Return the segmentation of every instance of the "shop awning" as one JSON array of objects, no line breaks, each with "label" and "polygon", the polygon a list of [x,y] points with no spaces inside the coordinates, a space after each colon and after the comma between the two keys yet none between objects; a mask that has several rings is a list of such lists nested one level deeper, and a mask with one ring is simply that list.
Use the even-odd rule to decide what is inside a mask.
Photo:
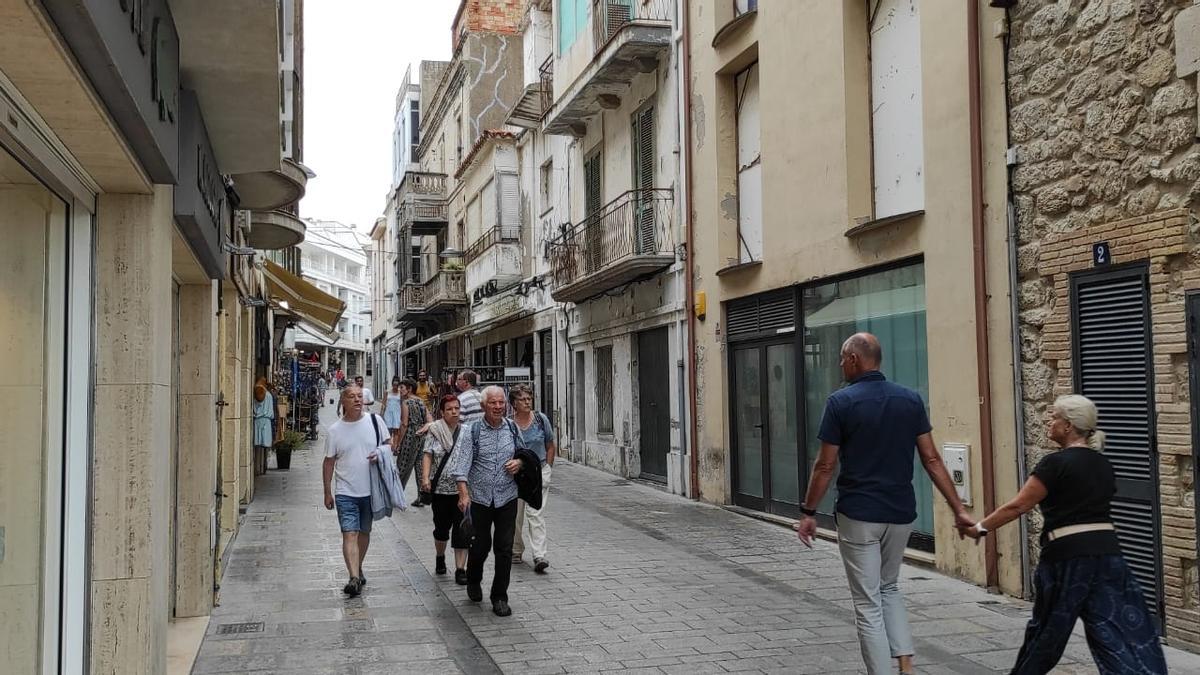
[{"label": "shop awning", "polygon": [[879,319],[925,311],[924,287],[911,286],[868,293],[854,296],[838,298],[816,311],[805,319],[804,324],[807,329],[846,324],[873,319]]},{"label": "shop awning", "polygon": [[533,311],[529,309],[521,309],[477,324],[466,327],[466,331],[469,331],[471,335],[479,335],[501,326],[521,319],[532,315]]},{"label": "shop awning", "polygon": [[402,356],[415,351],[440,344],[444,339],[442,334],[439,334],[408,347],[407,347],[398,353]]},{"label": "shop awning", "polygon": [[275,307],[279,308],[293,315],[312,328],[324,335],[336,335],[337,325],[345,310],[346,304],[337,298],[322,291],[317,287],[286,270],[270,260],[263,260],[263,273],[268,301]]}]

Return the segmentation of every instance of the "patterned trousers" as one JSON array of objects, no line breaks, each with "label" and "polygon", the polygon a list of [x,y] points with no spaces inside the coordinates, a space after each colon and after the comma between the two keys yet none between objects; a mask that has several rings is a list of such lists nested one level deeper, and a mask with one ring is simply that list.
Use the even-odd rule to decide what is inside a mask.
[{"label": "patterned trousers", "polygon": [[1036,570],[1034,614],[1027,625],[1024,641],[1012,671],[1014,675],[1041,675],[1053,669],[1063,653],[1077,619],[1083,618],[1087,643],[1101,675],[1167,674],[1164,655],[1156,629],[1137,582],[1121,555],[1079,557],[1057,562],[1042,562]]}]

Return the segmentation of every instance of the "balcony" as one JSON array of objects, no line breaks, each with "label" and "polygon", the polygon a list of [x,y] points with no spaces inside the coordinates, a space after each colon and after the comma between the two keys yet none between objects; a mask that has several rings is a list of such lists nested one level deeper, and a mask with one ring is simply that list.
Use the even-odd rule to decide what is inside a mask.
[{"label": "balcony", "polygon": [[409,229],[414,236],[436,235],[448,224],[448,208],[444,197],[446,180],[446,176],[442,174],[409,171],[405,173],[398,190],[397,209],[397,219],[401,229]]},{"label": "balcony", "polygon": [[295,210],[286,208],[269,211],[258,211],[252,212],[250,220],[251,227],[246,242],[253,248],[261,250],[278,250],[298,245],[305,240],[306,227],[303,221],[290,212]]},{"label": "balcony", "polygon": [[399,296],[399,309],[396,315],[396,323],[406,323],[450,312],[456,307],[466,305],[467,299],[465,288],[465,274],[461,271],[441,270],[423,284],[410,283],[401,288]]},{"label": "balcony", "polygon": [[570,84],[564,87],[562,94],[547,114],[544,129],[545,133],[581,136],[586,130],[586,119],[605,109],[616,109],[636,74],[654,72],[658,66],[658,60],[670,47],[675,0],[592,0],[592,43],[594,55],[591,61]]},{"label": "balcony", "polygon": [[646,189],[626,192],[550,243],[550,260],[555,287],[551,294],[555,301],[578,303],[622,285],[651,275],[673,264],[676,259],[673,240],[673,192],[668,189]]}]

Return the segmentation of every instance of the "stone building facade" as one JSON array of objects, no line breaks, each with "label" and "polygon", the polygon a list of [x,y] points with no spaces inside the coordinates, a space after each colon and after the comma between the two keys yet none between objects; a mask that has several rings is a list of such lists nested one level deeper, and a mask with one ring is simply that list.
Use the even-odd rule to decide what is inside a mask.
[{"label": "stone building facade", "polygon": [[[1016,217],[1019,328],[1026,465],[1031,469],[1051,448],[1044,434],[1044,411],[1057,395],[1079,390],[1099,400],[1101,428],[1109,427],[1111,453],[1125,496],[1141,484],[1143,499],[1114,504],[1114,514],[1129,558],[1161,617],[1169,643],[1200,648],[1200,594],[1197,590],[1195,408],[1191,382],[1195,377],[1193,294],[1200,291],[1200,250],[1194,206],[1200,187],[1200,147],[1197,143],[1196,76],[1185,55],[1195,51],[1197,5],[1179,0],[1094,0],[1090,2],[1020,2],[1010,12],[1008,56],[1011,143],[1016,152],[1010,186]],[[1105,398],[1131,382],[1115,376],[1123,354],[1136,354],[1145,397]],[[1118,327],[1105,328],[1103,314],[1121,313],[1121,307],[1134,308]],[[1042,523],[1037,515],[1030,519],[1029,546],[1036,552]],[[1144,424],[1141,442],[1129,436]],[[1139,527],[1145,527],[1146,539],[1135,541]]]}]

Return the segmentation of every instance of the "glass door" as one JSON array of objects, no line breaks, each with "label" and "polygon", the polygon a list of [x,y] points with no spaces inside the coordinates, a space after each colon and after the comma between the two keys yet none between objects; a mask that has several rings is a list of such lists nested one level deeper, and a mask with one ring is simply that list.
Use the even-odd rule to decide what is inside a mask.
[{"label": "glass door", "polygon": [[799,437],[797,423],[797,376],[794,344],[788,342],[737,347],[733,351],[733,405],[735,464],[735,503],[746,507],[789,516],[798,515],[798,507],[802,498],[799,459]]},{"label": "glass door", "polygon": [[0,359],[9,366],[0,384],[0,426],[6,437],[0,457],[0,609],[0,673],[57,671],[62,593],[62,571],[65,425],[64,410],[67,371],[64,363],[67,298],[67,260],[68,206],[4,149],[0,148],[0,253]]}]

